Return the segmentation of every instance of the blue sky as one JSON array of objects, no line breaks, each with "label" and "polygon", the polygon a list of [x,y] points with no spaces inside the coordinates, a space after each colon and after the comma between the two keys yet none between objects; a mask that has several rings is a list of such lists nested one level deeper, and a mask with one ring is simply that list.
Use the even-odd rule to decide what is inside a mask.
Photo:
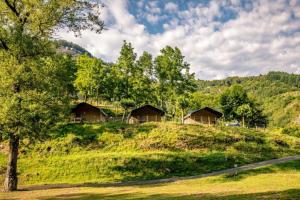
[{"label": "blue sky", "polygon": [[273,70],[300,73],[300,0],[172,0],[102,0],[105,6],[101,15],[108,29],[99,35],[89,31],[83,32],[81,37],[75,37],[70,33],[60,32],[59,37],[76,43],[84,47],[96,56],[106,61],[115,62],[118,57],[123,39],[132,43],[138,56],[144,51],[148,51],[155,56],[159,54],[161,49],[167,45],[180,47],[186,61],[191,64],[191,69],[199,79],[219,79],[230,76],[245,76],[263,74]]}]

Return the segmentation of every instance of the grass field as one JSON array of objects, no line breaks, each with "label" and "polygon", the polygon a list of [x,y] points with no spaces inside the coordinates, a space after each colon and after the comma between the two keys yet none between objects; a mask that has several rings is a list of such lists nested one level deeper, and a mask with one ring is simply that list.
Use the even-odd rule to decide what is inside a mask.
[{"label": "grass field", "polygon": [[[289,133],[285,134],[278,132],[258,131],[244,128],[232,127],[215,127],[172,124],[173,123],[149,123],[137,126],[107,123],[95,125],[74,125],[64,126],[54,132],[51,138],[39,143],[31,144],[27,141],[23,141],[18,168],[20,185],[45,184],[68,183],[96,183],[153,179],[181,176],[195,175],[228,168],[238,165],[292,155],[300,154],[300,138]],[[4,179],[6,156],[0,153],[0,182]]]},{"label": "grass field", "polygon": [[237,200],[248,199],[263,199],[270,200],[274,199],[289,200],[296,200],[300,199],[300,160],[261,168],[239,173],[237,176],[229,175],[225,175],[200,179],[188,180],[162,184],[158,185],[145,185],[125,187],[84,187],[60,189],[55,189],[28,191],[22,191],[10,193],[0,193],[0,199],[29,199],[50,200],[75,199],[90,200],[99,199],[103,200],[134,199],[139,199],[150,200],[154,199],[161,200],[171,200],[175,199],[182,200],[186,200],[199,199],[203,200],[214,199],[226,200],[233,199]]}]

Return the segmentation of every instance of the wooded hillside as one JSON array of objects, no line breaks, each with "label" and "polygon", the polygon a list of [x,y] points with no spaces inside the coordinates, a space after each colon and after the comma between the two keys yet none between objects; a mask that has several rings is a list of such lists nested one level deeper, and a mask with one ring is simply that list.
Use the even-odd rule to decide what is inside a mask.
[{"label": "wooded hillside", "polygon": [[[254,76],[250,77],[230,77],[223,80],[201,81],[200,79],[198,82],[199,89],[199,93],[208,96],[208,99],[214,99],[213,104],[214,106],[218,107],[218,101],[216,101],[214,97],[219,98],[215,96],[217,96],[232,85],[237,84],[242,86],[248,93],[250,97],[258,101],[262,106],[264,112],[268,117],[270,127],[271,126],[277,126],[282,127],[288,125],[296,125],[296,120],[300,114],[300,74],[291,74],[284,72],[270,72],[265,75]],[[211,100],[207,102],[212,102]]]}]

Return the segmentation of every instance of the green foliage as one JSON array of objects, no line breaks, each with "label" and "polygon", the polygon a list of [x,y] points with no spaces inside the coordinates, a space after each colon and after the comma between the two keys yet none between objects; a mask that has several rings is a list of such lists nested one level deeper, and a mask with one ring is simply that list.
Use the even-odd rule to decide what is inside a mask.
[{"label": "green foliage", "polygon": [[234,85],[221,94],[220,99],[220,104],[222,107],[224,113],[225,119],[230,120],[242,120],[244,126],[246,122],[249,126],[253,127],[254,126],[265,126],[267,122],[265,116],[263,115],[259,105],[249,98],[245,90],[239,85]]},{"label": "green foliage", "polygon": [[73,81],[73,63],[65,57],[60,56],[55,53],[55,46],[51,40],[54,32],[60,28],[79,34],[83,30],[93,30],[100,33],[103,28],[103,22],[99,17],[99,5],[95,2],[88,1],[84,0],[80,1],[65,0],[57,1],[40,1],[36,0],[28,1],[8,1],[0,1],[0,95],[0,116],[1,130],[9,140],[10,144],[9,157],[7,171],[7,177],[4,184],[6,191],[12,191],[17,189],[17,159],[18,155],[19,139],[28,138],[35,140],[39,137],[44,136],[48,130],[64,117],[64,111],[68,108],[70,97],[70,91],[72,85],[69,81]]},{"label": "green foliage", "polygon": [[134,53],[134,50],[131,44],[124,41],[123,45],[120,52],[120,55],[117,62],[114,66],[116,73],[117,83],[115,91],[116,91],[116,95],[119,99],[119,100],[123,98],[132,98],[133,83],[136,73],[137,68],[135,64],[136,57],[136,53]]},{"label": "green foliage", "polygon": [[172,116],[183,114],[177,111],[181,109],[177,99],[179,95],[186,96],[191,92],[195,91],[196,85],[194,74],[189,73],[189,64],[185,61],[183,56],[178,48],[173,48],[169,46],[161,50],[161,55],[157,56],[153,63],[152,55],[145,51],[138,59],[130,42],[124,41],[117,63],[110,66],[103,65],[103,62],[98,59],[87,56],[80,56],[77,60],[78,70],[76,74],[75,86],[82,95],[89,96],[93,98],[100,96],[107,100],[121,103],[128,100],[134,101],[135,106],[140,106],[144,104],[151,104],[165,109]]},{"label": "green foliage", "polygon": [[236,119],[238,118],[238,114],[236,112],[239,106],[249,103],[250,100],[246,92],[242,87],[238,85],[235,85],[228,89],[220,96],[220,104],[222,107],[224,114],[225,118],[228,120]]},{"label": "green foliage", "polygon": [[190,108],[191,110],[195,110],[206,106],[213,108],[220,108],[219,101],[219,94],[215,94],[207,93],[201,91],[197,91],[191,94],[190,104]]},{"label": "green foliage", "polygon": [[158,98],[162,107],[170,113],[174,115],[174,107],[176,100],[177,95],[183,95],[187,93],[195,91],[195,83],[194,74],[190,74],[189,69],[189,65],[185,60],[184,62],[184,57],[181,52],[177,47],[173,48],[168,46],[161,50],[161,54],[155,58],[155,71],[158,81]]},{"label": "green foliage", "polygon": [[[27,60],[21,63],[15,58],[4,52],[0,52],[0,56],[2,61],[0,64],[1,69],[0,76],[1,83],[0,88],[0,110],[1,112],[0,117],[3,133],[7,136],[14,134],[19,136],[17,137],[30,137],[34,139],[41,133],[45,133],[44,130],[48,129],[55,122],[61,119],[68,108],[68,103],[70,91],[70,82],[68,82],[72,77],[68,70],[69,62],[68,57],[57,56],[56,58],[48,57]],[[67,79],[62,79],[63,76]]]},{"label": "green foliage", "polygon": [[131,99],[129,99],[125,98],[127,99],[122,99],[120,102],[121,106],[124,108],[124,112],[123,116],[122,121],[124,121],[126,116],[127,116],[127,113],[129,108],[133,108],[135,106],[135,102]]},{"label": "green foliage", "polygon": [[297,125],[296,120],[299,114],[299,104],[300,106],[299,84],[300,74],[290,74],[283,72],[269,72],[268,74],[264,75],[248,77],[230,77],[223,80],[203,81],[198,81],[199,90],[207,95],[216,96],[215,100],[221,91],[225,91],[229,87],[236,84],[241,85],[248,94],[250,99],[254,99],[257,103],[261,105],[258,112],[261,112],[268,117],[267,121],[269,122],[268,125],[275,127],[283,127],[291,125],[293,126]]},{"label": "green foliage", "polygon": [[264,103],[264,109],[266,114],[269,118],[270,124],[272,126],[278,127],[299,126],[299,122],[296,121],[299,116],[300,108],[300,91],[296,91],[294,92],[289,92],[282,94],[274,96],[271,98],[267,98]]},{"label": "green foliage", "polygon": [[287,127],[283,129],[282,130],[282,134],[286,134],[292,136],[300,137],[300,128],[298,127]]},{"label": "green foliage", "polygon": [[89,97],[96,97],[98,101],[99,96],[106,97],[106,98],[110,95],[107,93],[110,93],[108,85],[109,85],[107,74],[108,71],[110,70],[108,66],[104,65],[102,61],[96,58],[92,58],[87,55],[77,56],[76,62],[78,67],[78,69],[76,73],[76,80],[75,78],[74,84],[77,90],[78,90],[80,94],[85,96],[85,101]]},{"label": "green foliage", "polygon": [[131,99],[122,99],[120,102],[121,106],[126,110],[129,108],[131,108],[135,106],[135,102]]}]

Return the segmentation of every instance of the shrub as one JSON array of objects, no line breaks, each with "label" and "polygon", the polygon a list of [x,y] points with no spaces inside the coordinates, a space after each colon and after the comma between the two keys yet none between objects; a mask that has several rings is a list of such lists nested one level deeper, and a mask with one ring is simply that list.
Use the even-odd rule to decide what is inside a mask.
[{"label": "shrub", "polygon": [[105,132],[98,137],[98,142],[99,142],[101,146],[116,145],[120,143],[124,140],[124,136],[122,134],[116,133]]},{"label": "shrub", "polygon": [[289,135],[292,136],[300,137],[300,128],[298,127],[286,127],[288,128],[283,128],[281,132],[283,134]]}]

